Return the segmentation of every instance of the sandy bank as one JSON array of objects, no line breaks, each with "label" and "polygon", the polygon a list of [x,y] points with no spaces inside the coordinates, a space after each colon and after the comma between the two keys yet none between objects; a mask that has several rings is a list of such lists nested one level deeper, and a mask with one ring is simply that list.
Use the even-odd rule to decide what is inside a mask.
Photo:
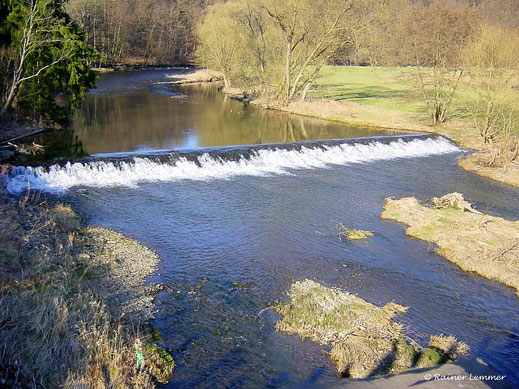
[{"label": "sandy bank", "polygon": [[487,160],[492,160],[490,155],[486,156],[487,153],[482,152],[471,155],[466,158],[459,158],[459,166],[467,171],[474,172],[479,175],[485,177],[507,184],[519,187],[519,165],[515,164],[510,164],[506,166],[494,166],[484,162]]},{"label": "sandy bank", "polygon": [[[157,255],[137,242],[111,230],[95,227],[85,227],[79,217],[67,205],[47,203],[37,193],[20,199],[8,195],[2,186],[0,190],[0,269],[1,284],[0,293],[0,349],[0,366],[8,386],[30,386],[33,381],[46,388],[69,387],[154,387],[155,381],[165,382],[171,375],[174,363],[170,356],[154,344],[151,329],[147,323],[154,313],[153,299],[160,286],[147,284],[147,279],[156,269],[159,259]],[[140,370],[136,370],[137,356],[136,347],[144,358]]]},{"label": "sandy bank", "polygon": [[473,272],[488,279],[495,280],[515,289],[519,297],[519,222],[463,210],[456,207],[445,207],[435,208],[422,205],[413,197],[408,197],[397,200],[387,199],[381,218],[402,222],[410,227],[405,231],[408,236],[415,237],[438,245],[436,252],[466,271]]},{"label": "sandy bank", "polygon": [[92,71],[97,72],[95,73],[102,74],[111,73],[117,70],[116,68],[106,67],[96,67],[92,68]]},{"label": "sandy bank", "polygon": [[170,83],[173,84],[191,84],[211,82],[219,82],[223,81],[223,74],[220,72],[208,69],[192,69],[192,70],[178,74],[167,76],[171,80]]}]

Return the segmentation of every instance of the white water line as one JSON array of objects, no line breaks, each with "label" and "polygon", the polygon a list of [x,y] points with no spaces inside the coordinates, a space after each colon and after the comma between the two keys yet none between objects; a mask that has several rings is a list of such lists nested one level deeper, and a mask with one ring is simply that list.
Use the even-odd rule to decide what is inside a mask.
[{"label": "white water line", "polygon": [[236,161],[221,161],[206,153],[198,157],[198,164],[183,157],[172,163],[164,163],[143,157],[117,163],[106,161],[68,163],[64,166],[54,165],[49,168],[39,167],[18,167],[6,178],[8,190],[12,193],[19,193],[29,188],[43,191],[59,193],[76,186],[105,187],[114,186],[135,186],[139,183],[148,182],[168,182],[180,180],[198,180],[229,179],[236,176],[261,176],[291,174],[291,170],[325,168],[331,165],[341,165],[353,163],[367,163],[374,161],[429,156],[457,152],[461,151],[458,147],[443,137],[404,141],[400,139],[387,143],[376,141],[369,143],[347,143],[319,148],[303,147],[299,150],[291,149],[262,149],[253,152],[249,159],[243,158]]}]

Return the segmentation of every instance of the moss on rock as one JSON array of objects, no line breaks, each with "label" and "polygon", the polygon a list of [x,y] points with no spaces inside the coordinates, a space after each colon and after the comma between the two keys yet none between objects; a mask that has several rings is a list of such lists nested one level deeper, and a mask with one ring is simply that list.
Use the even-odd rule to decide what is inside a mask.
[{"label": "moss on rock", "polygon": [[154,325],[150,324],[149,327],[149,331],[151,340],[154,342],[160,342],[162,341],[162,337],[159,328]]},{"label": "moss on rock", "polygon": [[415,347],[407,343],[403,336],[401,336],[394,342],[395,352],[395,357],[394,361],[391,366],[390,373],[397,373],[402,372],[414,366],[417,358],[418,352]]},{"label": "moss on rock", "polygon": [[171,379],[175,365],[175,363],[171,355],[164,349],[156,345],[144,345],[142,352],[144,359],[144,368],[148,368],[152,376],[160,383],[167,383]]},{"label": "moss on rock", "polygon": [[447,357],[441,353],[431,348],[423,348],[418,355],[417,361],[416,363],[416,367],[430,367],[450,361]]}]

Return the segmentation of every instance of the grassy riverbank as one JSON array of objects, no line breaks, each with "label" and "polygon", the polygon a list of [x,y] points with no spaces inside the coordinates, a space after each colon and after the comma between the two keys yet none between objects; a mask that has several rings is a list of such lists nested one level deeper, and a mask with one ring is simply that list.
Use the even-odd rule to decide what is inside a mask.
[{"label": "grassy riverbank", "polygon": [[430,207],[422,205],[413,197],[396,200],[387,199],[381,218],[402,222],[410,227],[406,231],[407,235],[438,245],[437,253],[466,271],[473,272],[488,279],[495,280],[515,289],[519,298],[519,222],[507,220],[461,209],[455,206]]},{"label": "grassy riverbank", "polygon": [[[475,129],[472,121],[466,113],[466,106],[471,96],[463,84],[460,88],[459,98],[452,110],[455,114],[442,124],[431,126],[424,100],[410,84],[408,74],[416,70],[409,68],[360,67],[351,66],[326,66],[316,81],[317,87],[309,92],[309,97],[305,102],[293,101],[287,107],[273,100],[258,99],[250,102],[254,105],[295,114],[374,128],[402,130],[414,132],[439,134],[452,140],[462,147],[479,151],[467,161],[460,160],[460,167],[489,178],[512,185],[519,186],[519,166],[512,164],[505,166],[488,166],[488,162],[492,159],[489,148]],[[175,84],[221,81],[221,74],[205,69],[197,69],[187,74],[173,77]],[[231,94],[243,99],[243,94],[233,90]]]},{"label": "grassy riverbank", "polygon": [[[75,387],[153,387],[156,381],[165,382],[171,375],[174,363],[166,352],[155,346],[149,321],[154,314],[152,301],[159,286],[148,286],[145,279],[154,272],[159,261],[157,255],[133,240],[113,231],[102,228],[84,226],[78,216],[67,205],[47,203],[36,193],[20,199],[11,196],[1,187],[0,226],[2,233],[0,244],[0,272],[1,276],[0,303],[0,367],[7,386]],[[142,367],[137,371],[137,348],[143,356]]]},{"label": "grassy riverbank", "polygon": [[[329,66],[324,68],[316,81],[317,85],[315,89],[310,91],[308,99],[303,102],[295,101],[285,107],[274,102],[258,100],[256,104],[271,108],[308,116],[318,117],[327,120],[338,121],[353,125],[362,125],[377,128],[401,129],[416,132],[436,133],[447,137],[461,146],[481,151],[485,146],[471,123],[465,116],[451,118],[441,125],[432,126],[426,111],[426,106],[424,101],[408,82],[408,74],[416,70],[408,68],[402,68]],[[462,101],[454,110],[459,110],[464,105]]]},{"label": "grassy riverbank", "polygon": [[489,166],[488,162],[492,160],[492,154],[475,128],[473,122],[466,112],[466,108],[470,101],[470,93],[462,82],[458,92],[458,99],[451,110],[455,114],[443,124],[432,126],[422,97],[410,86],[408,74],[416,70],[404,68],[363,67],[328,66],[324,68],[317,80],[317,87],[311,92],[306,102],[293,102],[286,107],[275,103],[264,101],[256,101],[255,104],[268,108],[350,124],[440,134],[452,140],[462,147],[477,150],[478,154],[471,156],[468,161],[460,160],[460,166],[466,170],[510,185],[519,186],[519,166],[514,164]]}]

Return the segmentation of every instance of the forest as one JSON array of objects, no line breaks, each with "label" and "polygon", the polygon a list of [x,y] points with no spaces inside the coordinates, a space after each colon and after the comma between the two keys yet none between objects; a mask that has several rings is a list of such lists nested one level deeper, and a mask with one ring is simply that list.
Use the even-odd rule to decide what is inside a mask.
[{"label": "forest", "polygon": [[[0,83],[1,115],[12,105],[34,116],[42,115],[48,118],[62,118],[81,101],[87,89],[93,86],[93,76],[88,67],[132,65],[202,65],[224,70],[227,80],[249,90],[259,90],[278,82],[280,69],[290,65],[295,75],[284,84],[284,99],[290,99],[309,88],[323,65],[430,66],[434,60],[435,44],[443,51],[445,66],[458,67],[457,51],[480,26],[498,26],[506,35],[517,36],[519,5],[515,0],[450,0],[434,1],[400,0],[363,0],[302,2],[292,1],[274,2],[254,0],[241,1],[195,0],[1,0],[0,5],[0,65],[2,69]],[[290,49],[294,56],[287,59],[280,44],[284,39],[293,39]],[[433,34],[424,33],[427,29],[436,27],[441,34],[432,43]],[[291,14],[296,23],[287,27],[282,20]],[[321,19],[323,23],[309,23]]]},{"label": "forest", "polygon": [[[288,66],[293,74],[283,81],[284,94],[280,98],[290,100],[297,94],[305,94],[323,65],[428,66],[440,60],[449,68],[458,67],[460,58],[457,54],[469,37],[485,26],[497,26],[506,36],[517,36],[519,5],[515,0],[455,0],[427,1],[407,0],[289,1],[277,2],[258,0],[239,1],[197,0],[3,0],[0,4],[0,65],[3,71],[0,81],[1,115],[13,104],[20,110],[49,118],[62,118],[81,101],[87,89],[93,86],[93,76],[88,67],[132,65],[198,65],[223,70],[228,83],[232,82],[243,88],[257,92],[273,85],[279,87],[281,69]],[[287,39],[291,39],[289,55],[282,46]],[[425,33],[429,28],[436,28],[439,35]],[[293,18],[293,25],[284,25],[287,17]]]},{"label": "forest", "polygon": [[[87,44],[101,55],[100,63],[105,65],[114,64],[174,64],[181,65],[192,64],[195,58],[193,54],[197,46],[196,27],[210,8],[217,8],[227,1],[217,0],[69,0],[66,10],[84,33]],[[369,0],[355,2],[362,6],[351,17],[356,18],[354,27],[363,29],[355,35],[355,49],[351,45],[333,58],[335,64],[354,64],[399,65],[406,62],[405,53],[383,51],[399,37],[392,33],[406,28],[407,20],[414,9],[428,6],[434,1],[410,0]],[[445,2],[448,7],[459,10],[469,7],[480,17],[488,22],[511,27],[519,27],[519,4],[512,0],[452,0]],[[253,6],[260,3],[256,1],[240,1]],[[412,32],[407,30],[408,38],[412,36]],[[346,40],[353,38],[345,36]]]}]

